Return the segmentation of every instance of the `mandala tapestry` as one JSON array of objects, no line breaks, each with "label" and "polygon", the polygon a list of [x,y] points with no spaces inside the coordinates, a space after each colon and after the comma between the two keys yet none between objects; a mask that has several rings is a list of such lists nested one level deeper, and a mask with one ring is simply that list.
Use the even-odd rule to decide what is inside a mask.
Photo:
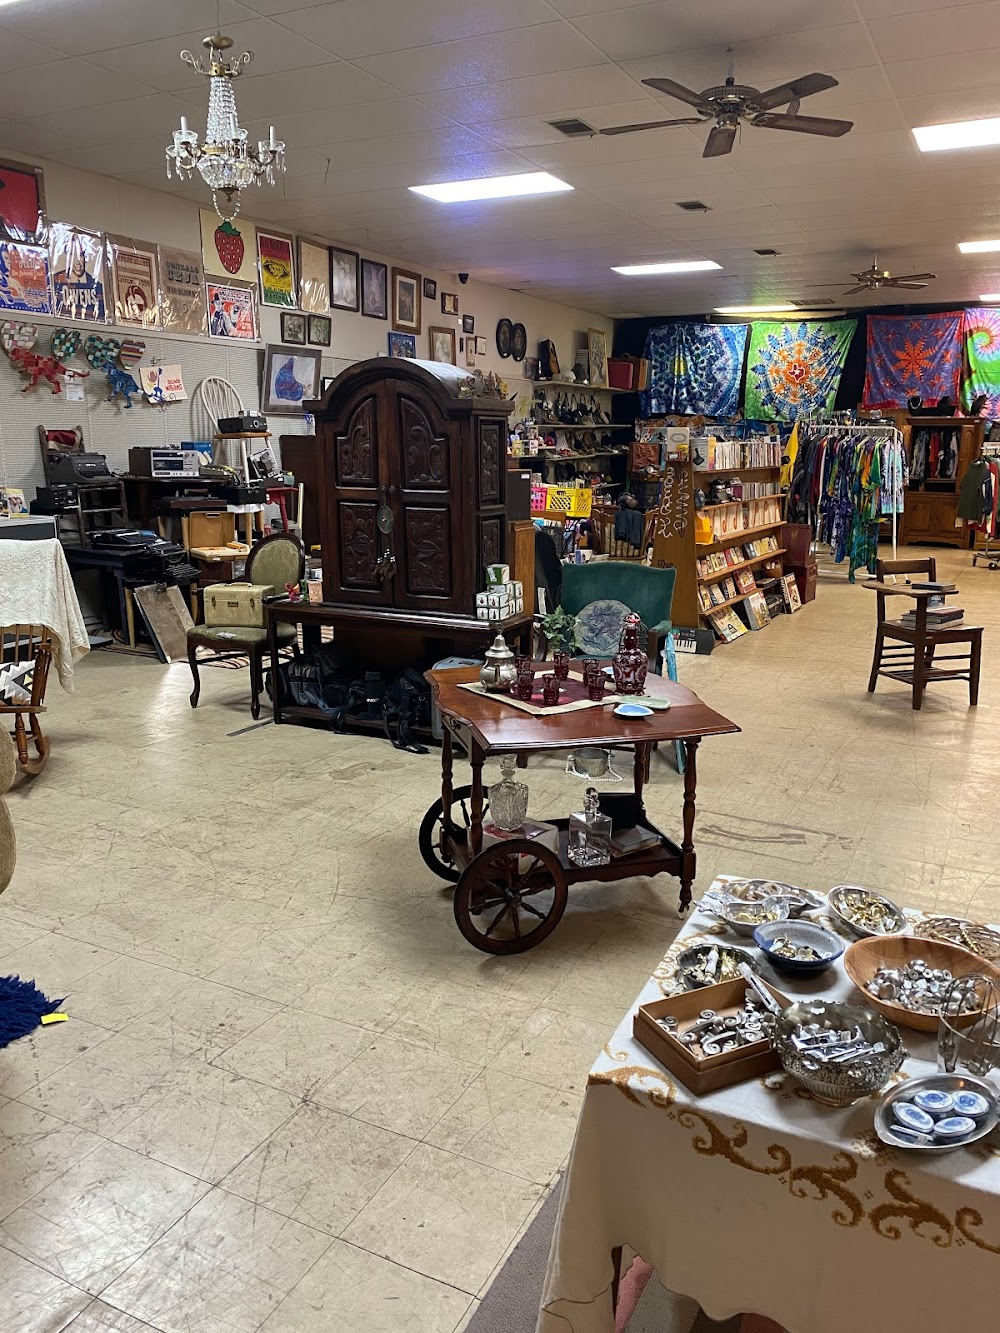
[{"label": "mandala tapestry", "polygon": [[992,419],[1000,416],[1000,310],[989,308],[967,308],[964,312],[963,335],[965,364],[962,388],[962,404],[967,410],[975,398],[982,394],[987,394],[986,416]]},{"label": "mandala tapestry", "polygon": [[869,316],[867,326],[867,355],[863,407],[867,409],[905,408],[909,397],[918,394],[927,406],[948,394],[957,403],[960,389],[963,354],[962,333],[963,315],[960,310],[930,315]]},{"label": "mandala tapestry", "polygon": [[856,327],[856,320],[790,323],[754,322],[751,333],[744,410],[746,418],[793,421],[800,417],[825,414],[832,410],[849,346]]},{"label": "mandala tapestry", "polygon": [[641,409],[644,416],[681,414],[730,416],[737,411],[741,376],[749,329],[745,324],[719,325],[680,322],[649,330],[643,356],[651,362],[649,390],[641,395]]}]

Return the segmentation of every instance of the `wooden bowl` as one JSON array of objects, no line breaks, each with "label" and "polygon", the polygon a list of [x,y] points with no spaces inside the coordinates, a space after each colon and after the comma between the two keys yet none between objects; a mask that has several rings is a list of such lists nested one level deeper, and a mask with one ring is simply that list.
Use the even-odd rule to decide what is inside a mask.
[{"label": "wooden bowl", "polygon": [[[878,1011],[896,1025],[935,1034],[938,1029],[938,1018],[936,1014],[913,1011],[891,1001],[881,1000],[868,991],[867,984],[881,967],[902,968],[916,959],[921,959],[934,969],[947,968],[955,978],[977,973],[984,976],[1000,989],[1000,968],[985,959],[957,946],[938,941],[907,935],[888,935],[862,939],[850,944],[844,956],[844,968],[853,983],[863,993],[865,1003]],[[978,1016],[978,1010],[951,1021],[959,1028],[971,1025]]]}]

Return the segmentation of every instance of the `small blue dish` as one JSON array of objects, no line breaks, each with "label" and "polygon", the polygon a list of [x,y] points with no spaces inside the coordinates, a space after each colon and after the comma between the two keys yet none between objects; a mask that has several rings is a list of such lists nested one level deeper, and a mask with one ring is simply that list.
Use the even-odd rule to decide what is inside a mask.
[{"label": "small blue dish", "polygon": [[[844,951],[844,944],[837,936],[810,922],[795,920],[783,920],[760,925],[753,931],[753,940],[776,971],[799,976],[818,974],[830,966]],[[778,939],[787,939],[797,945],[806,946],[816,951],[821,956],[816,959],[799,959],[786,957],[774,951],[773,944]]]},{"label": "small blue dish", "polygon": [[643,705],[634,703],[621,703],[613,709],[616,715],[627,718],[639,718],[648,717],[652,715],[653,710]]}]

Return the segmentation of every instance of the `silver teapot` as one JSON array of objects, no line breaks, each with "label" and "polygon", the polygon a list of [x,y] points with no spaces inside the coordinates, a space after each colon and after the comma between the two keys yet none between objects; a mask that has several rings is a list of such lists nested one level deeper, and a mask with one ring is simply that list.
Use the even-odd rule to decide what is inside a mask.
[{"label": "silver teapot", "polygon": [[508,693],[516,678],[516,669],[514,665],[514,654],[507,645],[501,633],[497,633],[494,642],[485,654],[486,660],[480,672],[480,681],[487,692]]}]

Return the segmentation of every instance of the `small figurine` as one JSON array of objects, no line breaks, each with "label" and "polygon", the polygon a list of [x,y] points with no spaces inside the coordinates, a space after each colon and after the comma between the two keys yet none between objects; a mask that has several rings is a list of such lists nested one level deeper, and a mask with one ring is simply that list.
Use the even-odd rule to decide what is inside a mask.
[{"label": "small figurine", "polygon": [[104,364],[103,368],[107,374],[111,392],[106,401],[112,402],[120,395],[125,397],[125,409],[130,409],[133,405],[131,399],[132,394],[141,392],[140,387],[131,375],[118,367],[111,360],[107,360]]},{"label": "small figurine", "polygon": [[299,582],[287,582],[285,588],[290,603],[298,603],[302,601],[302,592]]},{"label": "small figurine", "polygon": [[67,367],[53,357],[44,357],[24,348],[14,346],[9,354],[12,363],[29,381],[20,391],[25,392],[36,387],[40,378],[45,378],[51,385],[53,394],[61,393],[62,387],[57,376],[67,373]]}]

